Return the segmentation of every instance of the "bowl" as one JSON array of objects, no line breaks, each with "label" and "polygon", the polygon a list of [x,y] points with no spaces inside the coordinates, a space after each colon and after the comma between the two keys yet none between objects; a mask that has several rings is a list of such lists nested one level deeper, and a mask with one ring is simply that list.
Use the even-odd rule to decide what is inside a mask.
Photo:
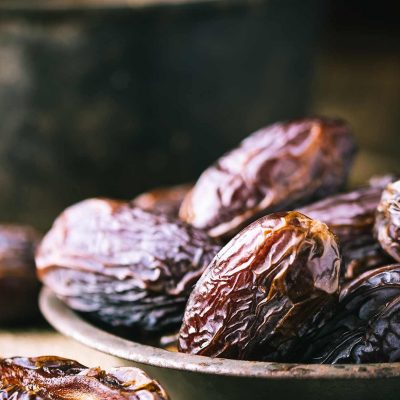
[{"label": "bowl", "polygon": [[125,360],[129,363],[142,369],[162,383],[171,396],[171,400],[242,400],[246,398],[254,400],[271,399],[276,396],[281,400],[291,399],[300,400],[328,399],[343,400],[363,400],[384,398],[385,400],[398,399],[400,388],[400,363],[352,365],[322,365],[243,361],[215,358],[171,352],[163,349],[121,338],[105,331],[88,322],[61,302],[48,288],[44,288],[41,293],[39,302],[42,313],[50,324],[61,333],[72,338],[85,345],[99,351]]}]

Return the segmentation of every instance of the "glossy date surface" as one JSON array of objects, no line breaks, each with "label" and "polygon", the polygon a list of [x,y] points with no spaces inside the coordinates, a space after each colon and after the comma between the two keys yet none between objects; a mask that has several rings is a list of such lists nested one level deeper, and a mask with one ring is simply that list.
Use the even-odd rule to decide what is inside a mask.
[{"label": "glossy date surface", "polygon": [[299,212],[303,213],[311,218],[319,220],[327,224],[334,234],[338,237],[344,261],[342,271],[343,279],[352,279],[369,269],[388,264],[393,261],[383,250],[373,235],[373,229],[376,211],[384,189],[388,183],[396,179],[392,176],[388,175],[373,178],[368,186],[356,189],[346,193],[331,196],[327,198],[306,206],[299,209]]},{"label": "glossy date surface", "polygon": [[19,324],[33,321],[39,317],[39,311],[37,305],[37,297],[40,286],[36,276],[34,254],[37,244],[40,238],[39,234],[32,227],[17,225],[0,225],[0,323],[5,324]]},{"label": "glossy date surface", "polygon": [[127,367],[113,368],[106,371],[96,368],[89,369],[74,361],[56,357],[38,357],[36,358],[13,358],[0,360],[0,398],[4,400],[81,400],[85,399],[98,400],[108,399],[113,400],[168,400],[168,396],[162,387],[155,381],[151,379],[140,369]]},{"label": "glossy date surface", "polygon": [[151,190],[138,196],[132,200],[132,204],[145,210],[151,211],[155,211],[172,216],[177,217],[179,213],[179,209],[184,198],[193,186],[185,183],[181,185],[166,187],[162,187]]},{"label": "glossy date surface", "polygon": [[305,361],[334,364],[339,363],[363,363],[396,362],[400,360],[400,264],[394,264],[366,272],[345,286],[341,292],[338,308],[333,318],[309,342],[310,349],[309,354]]},{"label": "glossy date surface", "polygon": [[38,250],[36,260],[39,278],[73,309],[86,313],[89,317],[99,320],[115,327],[133,327],[140,331],[158,331],[179,326],[188,295],[193,285],[221,247],[203,232],[176,219],[160,214],[147,212],[126,202],[103,199],[90,199],[77,204],[65,210],[58,218],[51,229],[44,238]]},{"label": "glossy date surface", "polygon": [[339,288],[340,255],[335,237],[328,229],[326,225],[296,212],[281,212],[261,218],[242,231],[221,250],[199,280],[192,292],[187,305],[179,338],[180,351],[214,357],[256,360],[279,361],[290,361],[294,356],[291,352],[292,347],[300,337],[318,328],[330,315],[332,307],[337,299]]},{"label": "glossy date surface", "polygon": [[375,226],[375,234],[381,245],[384,250],[397,261],[400,261],[400,180],[393,183],[389,184],[383,192],[381,200],[378,207]]},{"label": "glossy date surface", "polygon": [[213,237],[231,237],[242,227],[258,217],[272,212],[292,209],[313,200],[335,193],[342,188],[346,181],[355,151],[355,146],[348,125],[342,121],[318,118],[293,121],[286,123],[277,123],[257,131],[241,142],[239,147],[226,154],[204,172],[183,201],[180,211],[181,218],[192,225],[205,230]]}]

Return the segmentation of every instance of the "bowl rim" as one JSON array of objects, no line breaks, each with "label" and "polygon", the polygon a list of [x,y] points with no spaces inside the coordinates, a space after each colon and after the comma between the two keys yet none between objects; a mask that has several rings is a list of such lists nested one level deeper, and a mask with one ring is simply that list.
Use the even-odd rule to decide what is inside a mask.
[{"label": "bowl rim", "polygon": [[208,374],[253,378],[276,379],[356,379],[389,378],[400,377],[400,363],[391,363],[352,365],[293,364],[269,362],[247,361],[217,358],[173,352],[163,349],[135,342],[116,336],[97,327],[88,322],[58,299],[49,288],[43,287],[39,297],[39,305],[42,313],[48,322],[59,332],[89,347],[99,351],[125,360],[157,367]]}]

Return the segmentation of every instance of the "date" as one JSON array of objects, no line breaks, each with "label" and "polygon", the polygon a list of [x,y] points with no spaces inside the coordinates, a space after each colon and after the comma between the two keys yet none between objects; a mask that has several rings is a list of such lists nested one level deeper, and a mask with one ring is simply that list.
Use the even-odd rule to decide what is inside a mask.
[{"label": "date", "polygon": [[388,257],[374,237],[373,230],[375,219],[375,214],[383,191],[387,184],[395,179],[392,175],[372,178],[368,186],[364,187],[342,194],[335,195],[301,208],[298,211],[312,218],[325,222],[333,232],[339,239],[341,247],[343,259],[342,274],[343,279],[352,279],[365,271],[376,267],[385,265],[392,262],[392,258]]},{"label": "date", "polygon": [[340,255],[335,237],[323,223],[311,219],[297,212],[281,212],[263,217],[250,225],[229,242],[220,252],[206,270],[196,285],[188,301],[179,338],[179,347],[182,352],[218,357],[238,359],[277,361],[290,361],[293,356],[291,349],[302,336],[314,331],[329,317],[338,296],[339,286]]},{"label": "date", "polygon": [[377,210],[375,226],[375,234],[383,249],[392,257],[397,261],[400,261],[400,180],[396,181],[396,182],[389,184],[382,194],[382,197]]},{"label": "date", "polygon": [[39,311],[37,305],[37,298],[40,286],[35,271],[34,253],[40,236],[33,228],[19,225],[0,225],[0,324],[12,325],[31,322],[39,318]]},{"label": "date", "polygon": [[195,185],[185,198],[180,209],[180,218],[198,228],[206,229],[211,237],[232,237],[239,229],[258,217],[272,212],[292,209],[334,193],[341,189],[346,181],[355,151],[355,145],[348,126],[344,121],[321,118],[311,118],[284,123],[277,123],[257,131],[241,142],[239,147],[226,154],[204,172]]},{"label": "date", "polygon": [[36,258],[38,274],[43,283],[52,289],[56,295],[74,309],[85,313],[89,317],[115,327],[127,327],[131,333],[155,332],[179,327],[186,302],[192,287],[220,248],[217,242],[210,238],[205,233],[174,218],[161,214],[148,212],[125,202],[103,199],[90,199],[66,209],[58,218],[39,246]]},{"label": "date", "polygon": [[341,274],[341,278],[342,282],[349,282],[367,271],[392,263],[394,260],[384,252],[379,242],[374,239],[367,240],[368,238],[363,242],[355,242],[352,247],[351,244],[343,249],[343,260]]},{"label": "date", "polygon": [[35,358],[13,358],[0,360],[0,398],[4,400],[42,400],[46,399],[53,400],[79,400],[83,399],[100,400],[108,399],[119,400],[169,400],[166,392],[159,384],[138,368],[127,367],[113,368],[106,371],[96,368],[87,368],[75,361],[56,357],[39,357]]},{"label": "date", "polygon": [[184,198],[193,186],[188,184],[177,185],[177,186],[157,188],[142,194],[132,200],[132,204],[145,210],[158,212],[172,216],[177,217],[179,213],[179,209]]},{"label": "date", "polygon": [[400,361],[400,264],[394,264],[366,272],[345,286],[341,292],[338,308],[332,320],[327,323],[316,336],[308,339],[308,352],[310,356],[306,356],[306,361],[322,363],[371,363]]}]

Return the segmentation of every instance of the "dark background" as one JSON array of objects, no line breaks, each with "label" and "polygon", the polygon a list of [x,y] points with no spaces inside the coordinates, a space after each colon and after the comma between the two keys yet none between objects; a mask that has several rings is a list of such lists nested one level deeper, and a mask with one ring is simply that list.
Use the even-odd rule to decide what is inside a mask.
[{"label": "dark background", "polygon": [[309,114],[320,114],[343,117],[352,124],[361,150],[351,177],[352,185],[364,182],[371,174],[399,170],[400,122],[400,51],[399,7],[396,2],[296,0],[184,2],[174,6],[149,0],[139,8],[133,0],[130,8],[114,0],[99,8],[96,1],[15,1],[0,2],[0,221],[31,223],[44,230],[64,207],[84,198],[98,195],[128,198],[155,186],[194,181],[204,168],[254,130],[268,123]]},{"label": "dark background", "polygon": [[313,81],[313,99],[310,106],[312,111],[319,114],[338,115],[350,121],[354,128],[360,147],[360,154],[356,162],[352,177],[354,183],[360,184],[373,173],[384,173],[388,171],[400,171],[400,23],[400,2],[384,0],[378,3],[373,1],[342,1],[330,1],[325,24],[321,33],[315,65],[315,75]]}]

